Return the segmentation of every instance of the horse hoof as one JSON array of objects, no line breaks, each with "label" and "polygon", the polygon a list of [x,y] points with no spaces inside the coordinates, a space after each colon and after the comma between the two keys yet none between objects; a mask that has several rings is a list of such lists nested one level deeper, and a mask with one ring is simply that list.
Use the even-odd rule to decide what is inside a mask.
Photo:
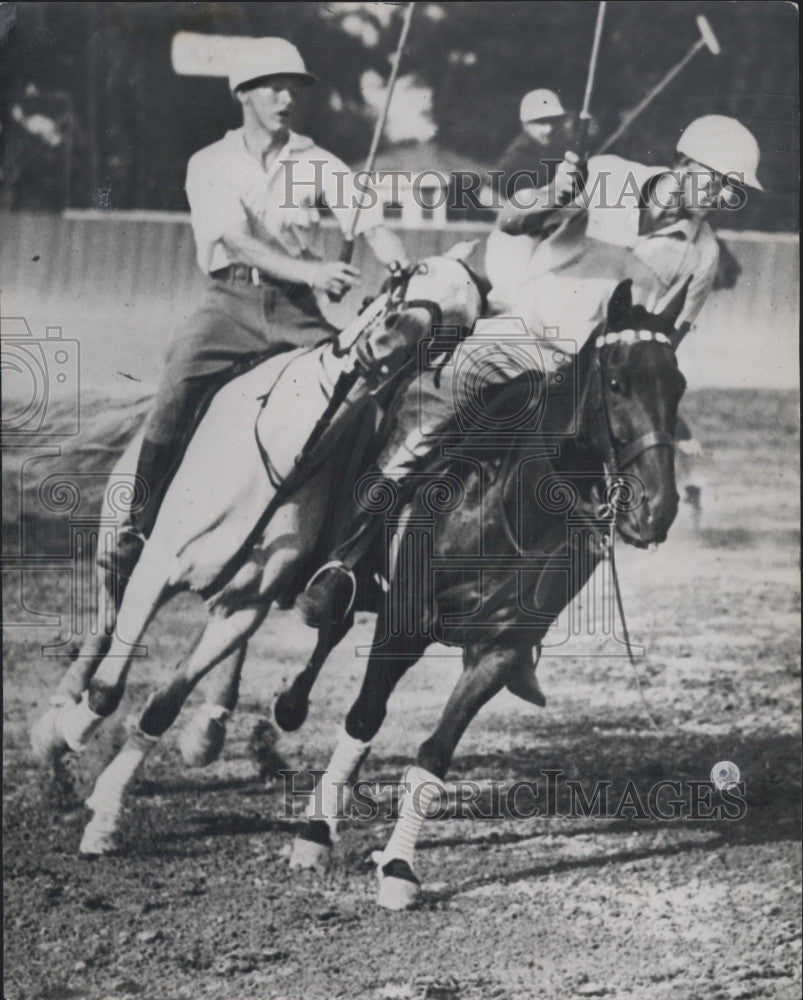
[{"label": "horse hoof", "polygon": [[421,888],[420,883],[407,862],[397,859],[383,863],[381,854],[375,852],[373,859],[377,864],[377,874],[379,881],[377,904],[386,909],[397,911],[408,909],[414,904],[420,894]]},{"label": "horse hoof", "polygon": [[311,870],[326,871],[330,865],[332,850],[332,841],[328,825],[325,821],[313,820],[307,822],[302,833],[295,837],[288,867],[292,870]]},{"label": "horse hoof", "polygon": [[300,701],[292,696],[289,692],[282,692],[277,698],[274,707],[274,715],[277,723],[284,732],[291,732],[297,730],[303,724],[307,717],[309,704],[307,700]]},{"label": "horse hoof", "polygon": [[31,730],[30,739],[30,745],[34,756],[39,763],[43,765],[53,767],[70,749],[61,731],[59,724],[60,713],[67,702],[59,704],[53,704],[34,725]]},{"label": "horse hoof", "polygon": [[116,853],[119,848],[118,836],[119,828],[119,821],[116,815],[101,813],[96,813],[86,827],[79,848],[79,854],[84,857],[95,857],[108,855]]},{"label": "horse hoof", "polygon": [[[218,706],[203,705],[192,717],[188,725],[181,735],[179,743],[183,760],[190,767],[205,767],[219,759],[225,742],[226,734],[226,721],[230,713],[228,711],[222,712]],[[214,711],[216,715],[212,715],[209,711]]]}]

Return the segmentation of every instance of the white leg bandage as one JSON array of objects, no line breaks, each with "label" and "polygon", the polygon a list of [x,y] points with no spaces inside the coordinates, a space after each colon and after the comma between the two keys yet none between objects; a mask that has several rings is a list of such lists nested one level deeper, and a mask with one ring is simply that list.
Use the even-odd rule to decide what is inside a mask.
[{"label": "white leg bandage", "polygon": [[371,744],[350,737],[343,728],[340,732],[326,772],[321,778],[309,803],[306,813],[308,819],[326,820],[331,832],[335,833],[338,814],[345,801],[346,791],[344,787],[369,751]]},{"label": "white leg bandage", "polygon": [[73,751],[78,752],[82,751],[88,738],[100,725],[104,717],[93,712],[88,705],[88,692],[84,692],[80,701],[66,706],[60,714],[59,725],[64,740]]},{"label": "white leg bandage", "polygon": [[158,742],[158,737],[148,735],[138,729],[127,740],[117,755],[98,778],[91,796],[85,803],[95,813],[117,813],[121,810],[123,794],[148,754]]},{"label": "white leg bandage", "polygon": [[383,863],[396,859],[405,861],[413,868],[415,846],[421,827],[433,800],[441,795],[444,787],[440,779],[433,774],[418,766],[411,766],[405,774],[404,780],[407,787],[402,798],[397,822],[383,854]]}]

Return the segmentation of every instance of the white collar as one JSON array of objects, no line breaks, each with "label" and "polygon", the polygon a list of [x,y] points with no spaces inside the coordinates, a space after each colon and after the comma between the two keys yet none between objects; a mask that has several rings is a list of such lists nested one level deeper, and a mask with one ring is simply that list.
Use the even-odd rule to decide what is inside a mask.
[{"label": "white collar", "polygon": [[[275,159],[280,160],[288,154],[305,150],[315,145],[310,137],[289,131],[287,141]],[[251,154],[246,144],[244,125],[236,129],[230,130],[225,135],[224,140],[236,149],[238,153],[242,153],[252,161],[256,162],[261,166],[258,159]]]}]

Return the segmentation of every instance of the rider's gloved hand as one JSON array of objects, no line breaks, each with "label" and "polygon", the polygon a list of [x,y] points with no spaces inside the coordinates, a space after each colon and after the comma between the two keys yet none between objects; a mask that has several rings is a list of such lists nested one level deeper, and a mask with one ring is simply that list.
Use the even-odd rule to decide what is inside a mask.
[{"label": "rider's gloved hand", "polygon": [[575,152],[567,151],[562,162],[557,167],[553,181],[556,199],[559,205],[565,205],[569,203],[583,191],[588,175],[588,169],[587,162],[582,160]]},{"label": "rider's gloved hand", "polygon": [[350,264],[337,261],[333,262],[319,262],[312,265],[310,273],[309,283],[312,288],[332,294],[341,295],[358,282],[360,275],[359,270]]}]

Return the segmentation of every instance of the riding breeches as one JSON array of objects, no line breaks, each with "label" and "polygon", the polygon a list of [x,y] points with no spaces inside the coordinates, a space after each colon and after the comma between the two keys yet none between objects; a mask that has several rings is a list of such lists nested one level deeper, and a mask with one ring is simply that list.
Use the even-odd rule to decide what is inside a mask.
[{"label": "riding breeches", "polygon": [[223,381],[236,365],[261,355],[274,344],[284,341],[294,346],[312,346],[334,332],[315,308],[311,293],[296,301],[279,286],[232,282],[210,278],[202,303],[177,332],[168,350],[160,386],[145,425],[145,437],[154,444],[165,445],[178,441],[200,400],[210,386]]}]

